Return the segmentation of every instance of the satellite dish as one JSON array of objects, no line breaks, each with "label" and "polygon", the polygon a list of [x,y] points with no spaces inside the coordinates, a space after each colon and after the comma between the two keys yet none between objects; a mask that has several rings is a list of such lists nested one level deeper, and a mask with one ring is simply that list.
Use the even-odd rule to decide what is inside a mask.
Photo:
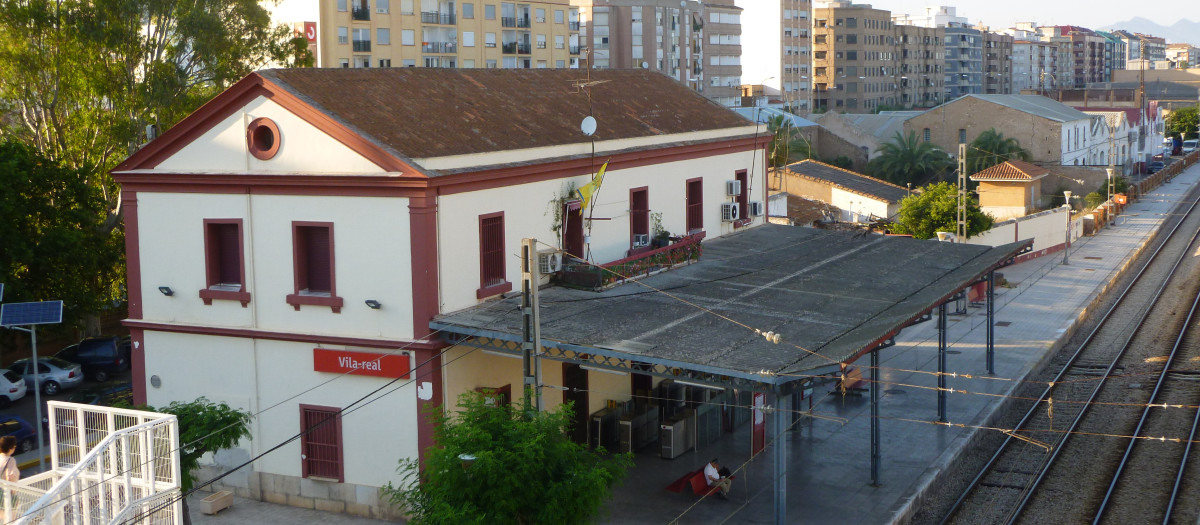
[{"label": "satellite dish", "polygon": [[648,62],[644,61],[641,63],[641,67],[644,69],[648,69],[649,65]]},{"label": "satellite dish", "polygon": [[585,135],[590,136],[594,134],[597,128],[597,122],[594,117],[589,115],[582,120],[581,126],[581,130]]}]

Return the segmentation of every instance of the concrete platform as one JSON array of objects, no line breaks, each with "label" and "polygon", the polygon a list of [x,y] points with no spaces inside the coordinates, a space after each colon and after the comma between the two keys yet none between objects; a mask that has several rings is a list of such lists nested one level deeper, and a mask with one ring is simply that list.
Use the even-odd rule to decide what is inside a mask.
[{"label": "concrete platform", "polygon": [[[1004,398],[960,393],[948,396],[948,420],[954,424],[965,424],[966,428],[937,425],[936,377],[922,372],[937,371],[937,334],[935,321],[906,328],[893,346],[880,352],[883,387],[880,405],[882,446],[881,487],[870,486],[870,396],[840,396],[818,387],[813,419],[797,424],[788,435],[787,522],[794,523],[878,524],[905,521],[915,510],[915,503],[945,465],[949,464],[997,409]],[[1200,176],[1200,167],[1192,167],[1127,208],[1113,226],[1072,243],[1068,265],[1063,266],[1061,251],[1000,270],[1012,288],[997,287],[995,379],[949,378],[947,387],[974,392],[1005,395],[1052,351],[1069,338],[1098,295],[1125,269]],[[672,461],[659,458],[655,447],[640,452],[625,484],[616,490],[605,523],[774,523],[771,449],[751,459],[749,425],[743,425],[718,443],[688,452]],[[984,308],[968,308],[968,314],[949,317],[948,371],[986,377]],[[738,473],[729,501],[712,498],[701,500],[686,490],[678,495],[663,488],[685,473],[698,468],[714,456]],[[867,359],[858,361],[865,369]]]}]

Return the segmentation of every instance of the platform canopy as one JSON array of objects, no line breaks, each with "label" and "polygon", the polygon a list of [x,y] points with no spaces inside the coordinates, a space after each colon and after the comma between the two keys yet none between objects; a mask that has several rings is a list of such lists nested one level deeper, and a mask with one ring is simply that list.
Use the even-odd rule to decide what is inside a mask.
[{"label": "platform canopy", "polygon": [[[766,225],[704,243],[699,262],[600,292],[553,287],[540,290],[542,346],[548,357],[656,375],[697,378],[714,383],[763,383],[776,386],[834,370],[885,344],[900,331],[1032,246],[1030,240],[995,247],[775,225]],[[521,339],[520,297],[513,297],[437,317],[431,324],[457,343],[506,342],[510,352]],[[765,332],[780,334],[779,343],[768,342]]]}]

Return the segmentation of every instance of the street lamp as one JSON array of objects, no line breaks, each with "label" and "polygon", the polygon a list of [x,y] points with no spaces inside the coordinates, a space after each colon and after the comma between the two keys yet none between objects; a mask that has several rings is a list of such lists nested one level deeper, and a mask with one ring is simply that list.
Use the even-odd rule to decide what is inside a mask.
[{"label": "street lamp", "polygon": [[1072,192],[1069,190],[1064,191],[1065,198],[1064,209],[1065,207],[1066,225],[1066,235],[1065,239],[1063,263],[1064,265],[1068,265],[1068,255],[1070,243],[1071,223],[1071,211],[1070,200]]}]

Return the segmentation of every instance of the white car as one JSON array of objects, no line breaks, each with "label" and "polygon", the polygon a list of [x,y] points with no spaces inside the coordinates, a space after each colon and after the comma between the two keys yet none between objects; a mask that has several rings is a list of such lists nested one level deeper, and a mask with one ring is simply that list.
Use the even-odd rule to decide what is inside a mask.
[{"label": "white car", "polygon": [[21,376],[10,370],[4,370],[0,377],[0,407],[6,407],[25,396],[27,392],[27,385]]},{"label": "white car", "polygon": [[1183,140],[1182,151],[1185,154],[1190,153],[1196,150],[1198,146],[1198,139]]}]

